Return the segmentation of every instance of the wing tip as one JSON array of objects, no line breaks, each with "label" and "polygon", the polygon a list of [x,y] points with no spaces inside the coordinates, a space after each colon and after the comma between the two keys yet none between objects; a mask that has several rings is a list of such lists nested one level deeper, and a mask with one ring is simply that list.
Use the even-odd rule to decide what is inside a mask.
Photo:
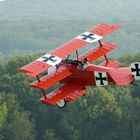
[{"label": "wing tip", "polygon": [[31,72],[23,68],[21,68],[17,70],[19,71],[17,72],[29,73]]},{"label": "wing tip", "polygon": [[114,28],[116,30],[120,29],[121,26],[119,24],[115,24],[110,27]]},{"label": "wing tip", "polygon": [[28,76],[32,77],[36,77],[36,75],[31,71],[27,70],[23,68],[21,68],[17,71],[20,72],[21,72]]}]

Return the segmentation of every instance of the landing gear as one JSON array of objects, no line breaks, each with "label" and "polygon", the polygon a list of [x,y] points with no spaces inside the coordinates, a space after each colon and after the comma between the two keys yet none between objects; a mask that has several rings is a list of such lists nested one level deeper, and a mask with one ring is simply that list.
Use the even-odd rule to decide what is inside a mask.
[{"label": "landing gear", "polygon": [[66,106],[66,102],[65,99],[64,99],[60,100],[60,101],[56,103],[56,106],[60,108],[64,108]]}]

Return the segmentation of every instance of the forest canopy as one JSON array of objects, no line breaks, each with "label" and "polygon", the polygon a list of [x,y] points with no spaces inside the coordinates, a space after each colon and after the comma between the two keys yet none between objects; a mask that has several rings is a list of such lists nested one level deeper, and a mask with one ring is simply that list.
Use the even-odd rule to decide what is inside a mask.
[{"label": "forest canopy", "polygon": [[[42,104],[36,101],[41,97],[40,91],[28,88],[28,83],[34,80],[27,77],[21,73],[16,71],[21,67],[41,55],[30,55],[26,56],[20,56],[11,58],[7,62],[1,61],[0,66],[1,71],[0,72],[0,115],[0,140],[7,140],[11,139],[18,140],[36,140],[40,139],[47,140],[45,139],[54,140],[79,140],[86,140],[88,137],[88,140],[126,140],[140,140],[140,96],[139,89],[140,91],[140,86],[137,87],[132,85],[116,87],[115,86],[111,86],[104,88],[88,88],[89,92],[87,95],[67,105],[67,107],[61,110],[55,106],[51,106]],[[140,61],[140,53],[134,55],[125,55],[118,59],[122,63],[127,66],[134,61]]]},{"label": "forest canopy", "polygon": [[[0,140],[140,140],[140,86],[140,82],[136,82],[139,86],[134,86],[130,85],[126,86],[113,86],[98,88],[94,87],[88,88],[89,93],[85,96],[67,105],[67,107],[61,110],[55,106],[51,106],[39,103],[38,100],[41,96],[40,90],[28,88],[28,84],[34,80],[17,71],[18,69],[28,63],[53,49],[54,49],[87,30],[88,29],[101,23],[116,24],[120,25],[121,29],[115,32],[103,40],[118,44],[118,49],[108,55],[113,59],[117,59],[124,66],[128,66],[133,62],[140,62],[140,35],[139,31],[140,27],[139,13],[140,7],[140,1],[124,0],[107,0],[109,1],[97,0],[92,1],[90,0],[73,0],[69,1],[63,0],[39,0],[0,0]],[[97,45],[97,44],[85,46],[82,51],[84,52]],[[53,86],[46,92],[48,93],[53,90]]]},{"label": "forest canopy", "polygon": [[[70,20],[63,21],[59,20],[41,20],[37,21],[0,21],[0,59],[2,59],[7,60],[7,59],[17,55],[23,55],[30,54],[45,53],[51,51],[51,50],[56,48],[75,37],[85,31],[92,27],[93,27],[101,23],[116,24],[118,24],[122,27],[117,31],[116,31],[104,39],[102,40],[104,41],[108,41],[117,44],[119,49],[118,49],[114,51],[109,55],[117,57],[127,54],[135,53],[139,51],[140,51],[139,46],[140,42],[139,38],[140,34],[138,29],[140,28],[140,23],[139,21],[135,22],[128,21],[124,23],[124,22],[116,20],[108,21],[104,21],[96,20],[98,21],[90,20],[80,20],[76,21]],[[98,44],[93,44],[91,45],[87,46],[81,51],[86,51],[97,45]]]}]

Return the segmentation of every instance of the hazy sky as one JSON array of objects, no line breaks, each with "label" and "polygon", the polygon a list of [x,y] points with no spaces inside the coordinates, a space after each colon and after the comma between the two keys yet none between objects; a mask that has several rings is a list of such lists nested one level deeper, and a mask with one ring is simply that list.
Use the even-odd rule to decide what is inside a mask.
[{"label": "hazy sky", "polygon": [[135,20],[139,20],[140,14],[140,0],[134,0],[136,1],[130,0],[123,0],[125,1],[119,0],[107,0],[109,1],[103,0],[68,0],[19,0],[6,0],[0,3],[0,19],[72,19],[76,20],[79,19],[104,19],[102,18],[111,19],[116,19]]}]

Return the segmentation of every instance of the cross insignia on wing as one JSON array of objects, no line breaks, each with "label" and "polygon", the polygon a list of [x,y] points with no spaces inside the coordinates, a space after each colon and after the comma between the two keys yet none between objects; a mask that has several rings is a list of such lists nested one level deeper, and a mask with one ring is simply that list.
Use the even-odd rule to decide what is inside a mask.
[{"label": "cross insignia on wing", "polygon": [[83,40],[89,43],[92,43],[97,41],[101,39],[102,38],[104,37],[97,35],[90,32],[84,32],[84,33],[80,35],[77,37],[75,38]]},{"label": "cross insignia on wing", "polygon": [[46,63],[52,66],[54,66],[58,64],[62,61],[62,58],[49,54],[47,54],[43,56],[38,59],[37,60],[37,61],[41,61]]}]

